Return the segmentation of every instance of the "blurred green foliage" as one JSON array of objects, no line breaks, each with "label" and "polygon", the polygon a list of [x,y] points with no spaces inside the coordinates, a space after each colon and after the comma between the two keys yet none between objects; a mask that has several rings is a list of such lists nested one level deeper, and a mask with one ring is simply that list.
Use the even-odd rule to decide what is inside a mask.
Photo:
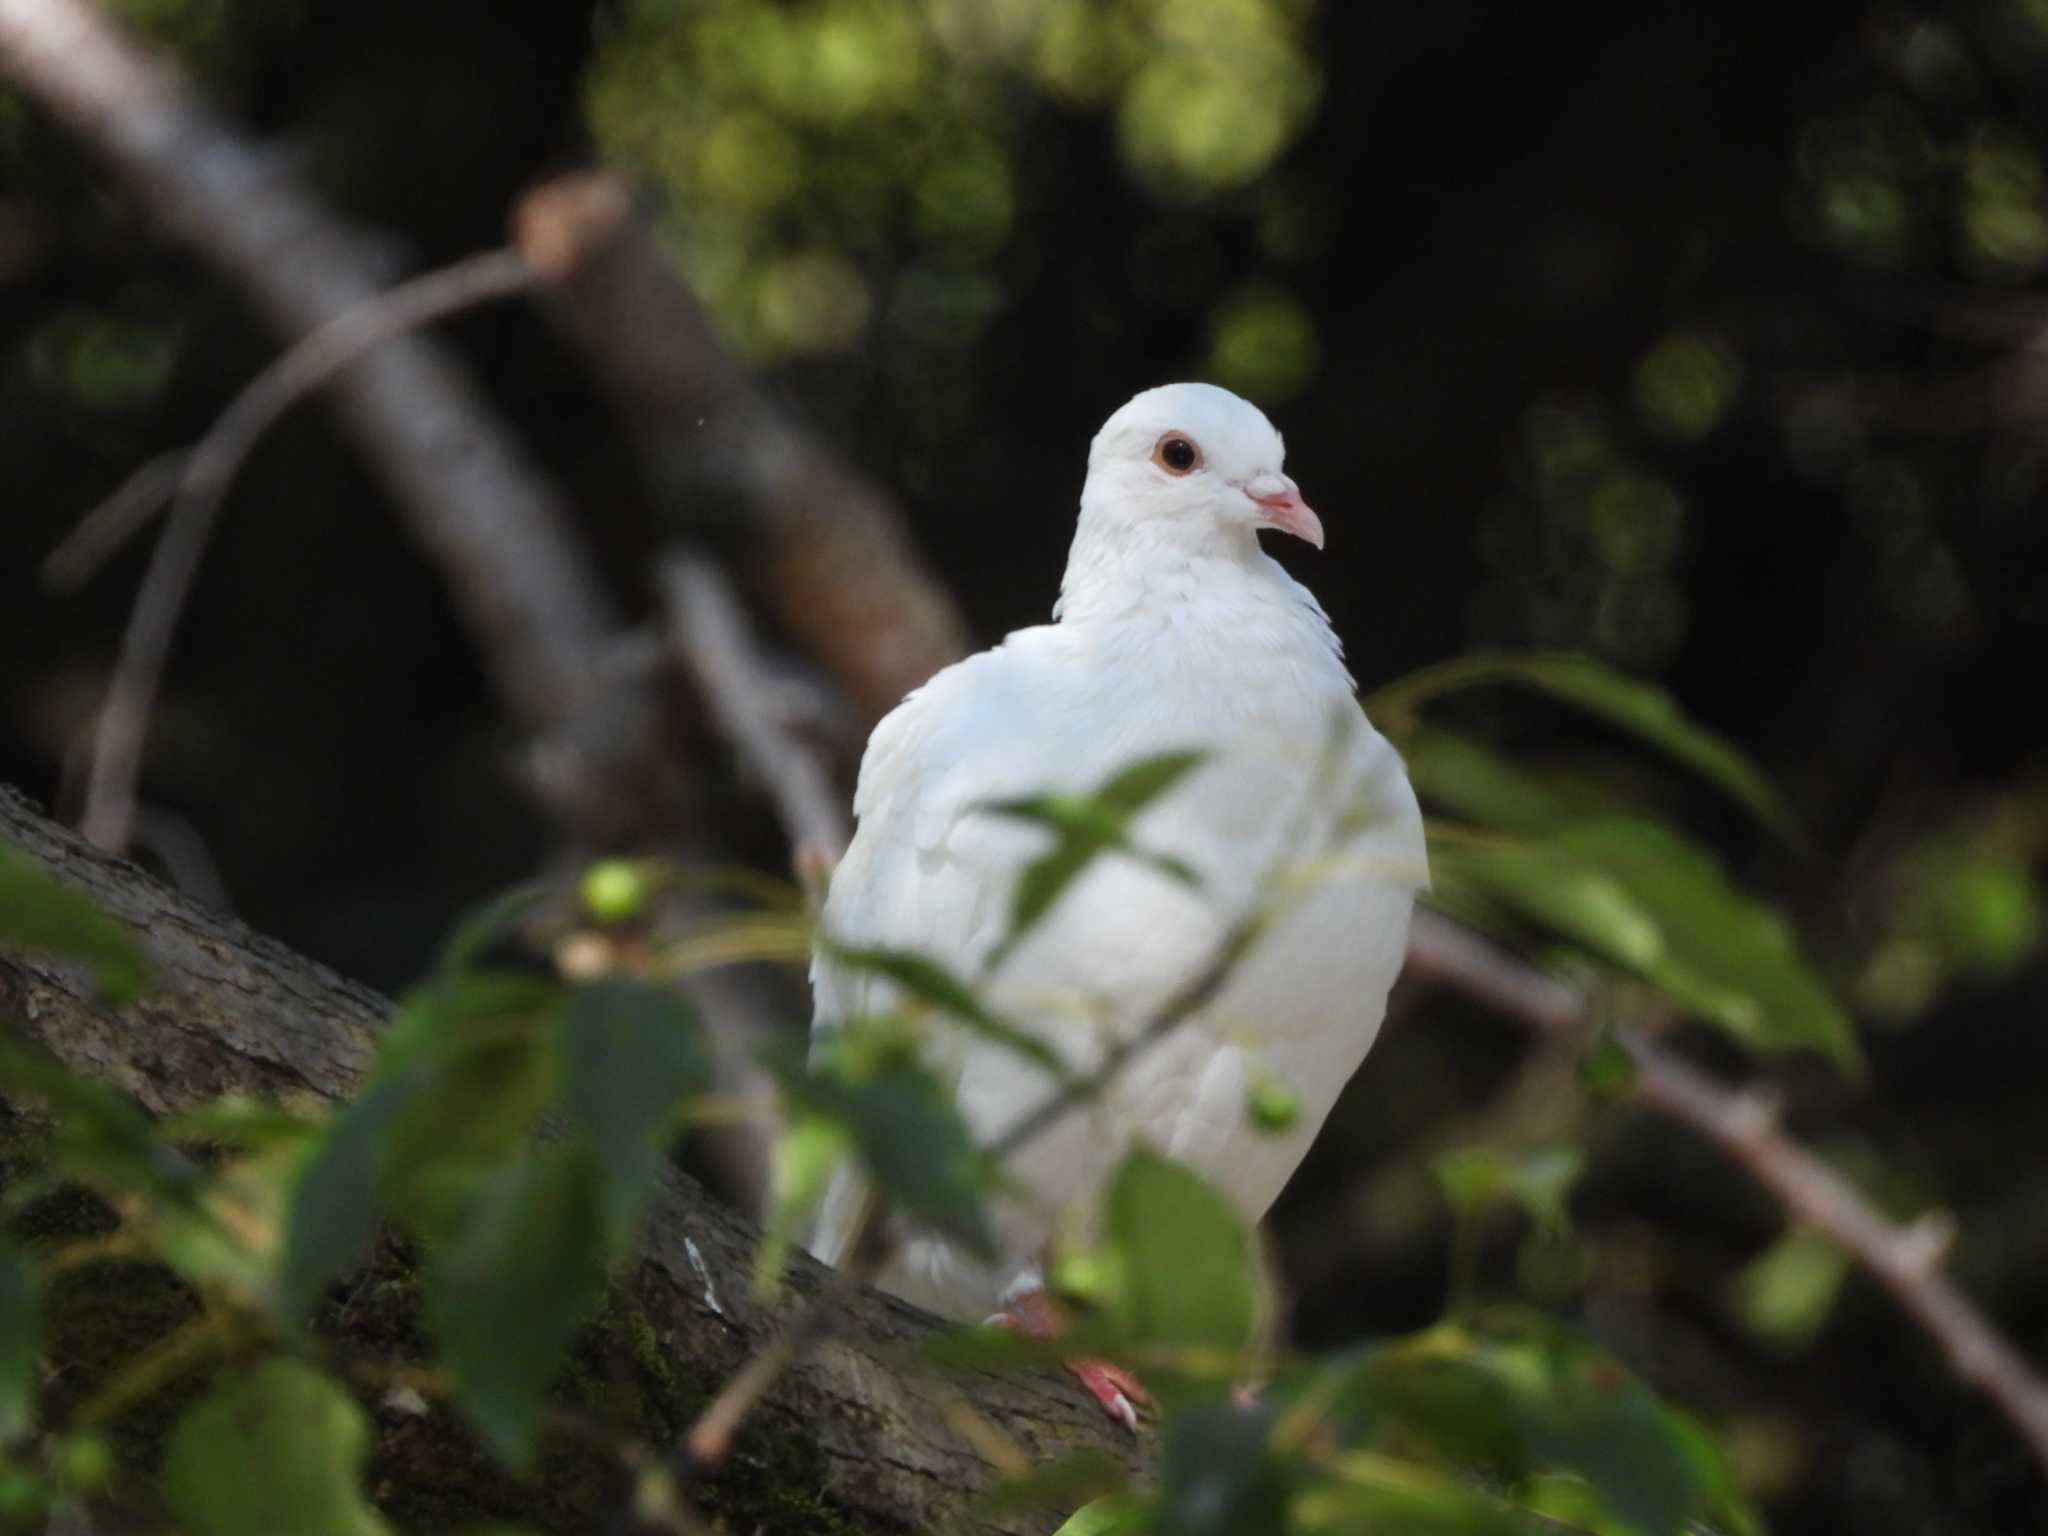
[{"label": "blurred green foliage", "polygon": [[[649,170],[671,195],[670,233],[683,268],[736,340],[761,359],[849,348],[876,326],[916,353],[943,353],[974,344],[1008,300],[1042,191],[1025,153],[1030,116],[1051,109],[1111,116],[1133,190],[1170,204],[1209,202],[1257,183],[1315,114],[1322,88],[1310,0],[822,0],[779,6],[748,0],[625,0],[610,13],[586,87],[590,124],[606,153]],[[1207,367],[1219,380],[1265,400],[1298,394],[1318,367],[1315,325],[1299,302],[1269,281],[1224,295],[1212,309]],[[1283,212],[1273,238],[1288,239]]]}]

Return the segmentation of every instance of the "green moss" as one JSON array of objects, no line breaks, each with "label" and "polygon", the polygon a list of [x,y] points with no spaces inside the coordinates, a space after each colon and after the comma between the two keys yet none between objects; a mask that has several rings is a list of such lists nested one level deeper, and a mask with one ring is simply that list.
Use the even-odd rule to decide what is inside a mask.
[{"label": "green moss", "polygon": [[[313,1334],[331,1348],[330,1364],[353,1380],[374,1428],[366,1487],[397,1528],[424,1536],[502,1522],[549,1532],[586,1533],[629,1495],[619,1448],[631,1440],[653,1447],[674,1445],[722,1383],[722,1373],[700,1374],[622,1290],[616,1289],[570,1352],[557,1389],[558,1414],[530,1467],[512,1471],[493,1461],[451,1405],[435,1400],[424,1415],[388,1403],[378,1369],[431,1358],[420,1303],[422,1255],[415,1243],[387,1236],[364,1271],[336,1287],[313,1319]],[[116,1258],[79,1264],[55,1277],[46,1289],[43,1355],[54,1371],[41,1408],[44,1423],[62,1427],[83,1403],[201,1312],[193,1291],[160,1265]],[[692,1491],[702,1507],[736,1531],[770,1530],[778,1536],[858,1536],[866,1530],[825,1499],[825,1459],[800,1431],[769,1418],[744,1428],[727,1467]],[[102,1426],[115,1453],[118,1503],[144,1522],[160,1512],[154,1486],[165,1443],[180,1414],[206,1390],[215,1371],[211,1362],[170,1380]],[[14,1218],[12,1230],[47,1254],[115,1230],[115,1212],[88,1192],[65,1186],[30,1199]],[[21,1186],[42,1164],[46,1137],[34,1124],[0,1109],[0,1191]]]}]

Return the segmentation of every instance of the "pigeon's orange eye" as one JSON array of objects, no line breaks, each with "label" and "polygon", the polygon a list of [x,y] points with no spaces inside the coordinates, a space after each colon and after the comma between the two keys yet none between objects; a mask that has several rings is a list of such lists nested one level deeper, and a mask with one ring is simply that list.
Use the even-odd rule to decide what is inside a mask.
[{"label": "pigeon's orange eye", "polygon": [[1201,451],[1191,440],[1179,433],[1169,433],[1160,439],[1153,452],[1153,461],[1169,473],[1178,476],[1188,475],[1201,465]]}]

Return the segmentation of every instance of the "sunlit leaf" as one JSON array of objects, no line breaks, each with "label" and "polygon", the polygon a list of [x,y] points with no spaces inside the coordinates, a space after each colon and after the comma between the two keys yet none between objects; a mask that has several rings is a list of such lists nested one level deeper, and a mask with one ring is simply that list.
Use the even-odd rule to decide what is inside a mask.
[{"label": "sunlit leaf", "polygon": [[1105,1202],[1107,1235],[1118,1261],[1122,1285],[1114,1310],[1132,1342],[1242,1349],[1249,1343],[1255,1319],[1257,1290],[1251,1245],[1243,1223],[1220,1194],[1187,1167],[1141,1149],[1126,1156],[1108,1188]]},{"label": "sunlit leaf", "polygon": [[912,952],[882,948],[833,946],[830,952],[841,964],[887,977],[916,998],[938,1008],[980,1034],[1042,1066],[1058,1077],[1066,1074],[1060,1058],[1042,1039],[999,1017],[987,1008],[972,988],[936,961]]},{"label": "sunlit leaf", "polygon": [[55,879],[40,864],[14,846],[0,842],[0,946],[44,952],[85,963],[92,968],[98,989],[111,1002],[124,1002],[136,995],[147,981],[147,968],[140,951],[124,929],[80,891]]},{"label": "sunlit leaf", "polygon": [[767,1217],[754,1260],[753,1287],[758,1295],[771,1295],[801,1234],[808,1228],[833,1179],[855,1150],[850,1131],[839,1120],[818,1114],[801,1112],[793,1114],[773,1150]]},{"label": "sunlit leaf", "polygon": [[1800,957],[1791,927],[1774,910],[1734,888],[1711,856],[1670,829],[1637,818],[1606,817],[1569,824],[1540,840],[1473,841],[1443,846],[1433,852],[1434,873],[1441,886],[1465,886],[1512,907],[1664,990],[1673,1000],[1754,1049],[1817,1048],[1851,1072],[1861,1065],[1850,1021]]},{"label": "sunlit leaf", "polygon": [[1466,736],[1434,726],[1418,724],[1402,743],[1402,755],[1415,791],[1426,801],[1457,814],[1509,832],[1541,832],[1567,818],[1569,808],[1545,785],[1488,748]]},{"label": "sunlit leaf", "polygon": [[1098,1498],[1083,1506],[1060,1526],[1054,1536],[1135,1536],[1153,1530],[1148,1502],[1134,1494],[1118,1493]]},{"label": "sunlit leaf", "polygon": [[1801,958],[1791,925],[1774,910],[1733,887],[1712,857],[1669,829],[1650,822],[1616,817],[1575,824],[1556,835],[1555,846],[1568,858],[1606,870],[1622,880],[1666,936],[1665,958],[1646,976],[1746,1045],[1767,1050],[1809,1045],[1826,1053],[1847,1070],[1860,1069],[1860,1056],[1848,1018]]},{"label": "sunlit leaf", "polygon": [[40,1310],[39,1272],[31,1254],[11,1238],[0,1232],[0,1441],[12,1441],[30,1427],[36,1400]]},{"label": "sunlit leaf", "polygon": [[1793,1351],[1803,1347],[1826,1324],[1850,1265],[1841,1248],[1808,1227],[1794,1227],[1739,1272],[1734,1281],[1733,1299],[1738,1315],[1750,1333],[1779,1349]]},{"label": "sunlit leaf", "polygon": [[679,1102],[710,1087],[711,1063],[696,1013],[678,993],[627,978],[610,978],[572,989],[561,1007],[555,1039],[562,1085],[562,1105],[569,1132],[590,1146],[602,1177],[603,1220],[608,1249],[616,1255],[629,1244],[668,1152]]},{"label": "sunlit leaf", "polygon": [[1739,750],[1687,717],[1668,694],[1587,657],[1572,654],[1481,652],[1423,669],[1380,690],[1367,701],[1368,714],[1387,727],[1408,719],[1422,703],[1447,693],[1480,686],[1505,685],[1527,687],[1557,698],[1633,735],[1720,788],[1786,842],[1803,847],[1807,836],[1769,778]]},{"label": "sunlit leaf", "polygon": [[429,1264],[425,1289],[427,1320],[441,1359],[454,1376],[457,1400],[498,1456],[518,1463],[529,1453],[547,1390],[572,1337],[601,1294],[605,1271],[602,1221],[594,1171],[584,1147],[553,1143],[527,1149],[513,1163],[484,1179]]},{"label": "sunlit leaf", "polygon": [[273,1357],[246,1375],[228,1379],[182,1417],[173,1433],[166,1462],[165,1488],[174,1512],[197,1536],[385,1536],[389,1528],[365,1500],[359,1481],[370,1438],[362,1409],[327,1377],[298,1361]]}]

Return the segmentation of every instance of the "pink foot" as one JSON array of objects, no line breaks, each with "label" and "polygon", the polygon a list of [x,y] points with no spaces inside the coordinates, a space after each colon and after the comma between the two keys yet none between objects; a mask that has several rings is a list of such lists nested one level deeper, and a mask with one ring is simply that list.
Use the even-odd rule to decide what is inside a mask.
[{"label": "pink foot", "polygon": [[1139,1408],[1150,1404],[1149,1395],[1131,1373],[1109,1362],[1097,1359],[1082,1358],[1065,1361],[1066,1369],[1078,1378],[1109,1416],[1135,1433],[1139,1426]]},{"label": "pink foot", "polygon": [[[1130,1372],[1107,1361],[1093,1358],[1076,1358],[1065,1361],[1066,1369],[1082,1383],[1108,1416],[1135,1432],[1139,1421],[1139,1409],[1150,1404],[1149,1395]],[[1051,1339],[1058,1336],[1059,1320],[1043,1289],[1030,1289],[1010,1297],[1004,1311],[989,1320],[995,1324],[1030,1338]]]}]

